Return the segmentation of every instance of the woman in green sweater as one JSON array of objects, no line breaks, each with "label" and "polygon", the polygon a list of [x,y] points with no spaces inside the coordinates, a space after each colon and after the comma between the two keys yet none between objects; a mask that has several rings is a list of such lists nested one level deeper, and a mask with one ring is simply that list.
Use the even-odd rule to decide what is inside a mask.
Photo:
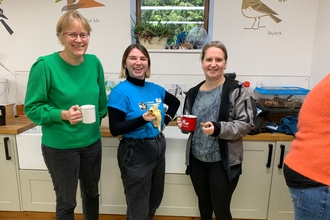
[{"label": "woman in green sweater", "polygon": [[[58,39],[64,49],[58,52],[38,58],[31,68],[27,88],[24,109],[25,115],[35,123],[42,126],[42,150],[45,163],[52,179],[56,196],[56,219],[74,219],[74,210],[76,206],[76,195],[78,180],[79,178],[83,204],[82,205],[85,220],[98,220],[99,208],[99,202],[98,185],[101,168],[101,135],[99,127],[101,120],[107,113],[107,101],[104,83],[104,71],[101,63],[95,55],[85,54],[88,47],[91,28],[86,19],[76,11],[68,11],[59,19],[56,29]],[[89,124],[85,124],[81,122],[82,116],[79,106],[90,104],[95,106],[96,122]]]}]

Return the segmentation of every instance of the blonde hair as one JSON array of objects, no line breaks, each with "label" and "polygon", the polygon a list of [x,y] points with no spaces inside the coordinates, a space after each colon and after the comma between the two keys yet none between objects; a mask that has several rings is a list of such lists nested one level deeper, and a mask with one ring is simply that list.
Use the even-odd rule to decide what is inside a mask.
[{"label": "blonde hair", "polygon": [[126,60],[131,50],[135,48],[142,52],[145,57],[147,58],[148,62],[148,68],[145,74],[145,78],[149,78],[151,75],[151,63],[149,54],[147,50],[143,45],[139,44],[132,44],[128,46],[124,52],[122,58],[121,69],[120,76],[118,77],[123,78],[127,78],[128,74],[129,74],[126,68],[125,69],[126,61]]},{"label": "blonde hair", "polygon": [[68,11],[61,16],[57,24],[56,29],[56,34],[59,38],[59,35],[63,33],[63,31],[71,25],[74,20],[78,21],[79,22],[83,25],[87,32],[88,33],[90,33],[92,31],[91,27],[89,23],[79,12],[74,10],[69,10],[71,11]]}]

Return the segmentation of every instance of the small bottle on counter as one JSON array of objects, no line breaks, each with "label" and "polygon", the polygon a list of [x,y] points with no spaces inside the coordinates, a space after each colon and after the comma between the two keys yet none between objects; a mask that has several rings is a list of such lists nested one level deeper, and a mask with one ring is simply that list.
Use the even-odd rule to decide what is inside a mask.
[{"label": "small bottle on counter", "polygon": [[25,115],[24,112],[24,104],[20,103],[19,103],[17,104],[16,105],[16,112],[17,116],[24,115]]},{"label": "small bottle on counter", "polygon": [[245,81],[243,84],[244,87],[248,92],[251,97],[254,97],[254,93],[250,85],[250,82],[249,81]]}]

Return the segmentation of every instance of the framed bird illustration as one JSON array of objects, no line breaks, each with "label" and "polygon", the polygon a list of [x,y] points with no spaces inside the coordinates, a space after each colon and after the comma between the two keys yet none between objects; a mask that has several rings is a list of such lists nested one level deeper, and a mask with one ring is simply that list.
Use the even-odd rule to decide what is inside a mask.
[{"label": "framed bird illustration", "polygon": [[[263,2],[260,0],[243,0],[242,2],[241,11],[243,15],[244,16],[249,19],[253,19],[254,20],[252,26],[244,29],[254,29],[256,30],[265,27],[265,26],[260,25],[260,22],[263,17],[267,17],[271,18],[274,22],[279,23],[282,21],[278,16],[278,15],[274,10],[269,7]],[[286,0],[278,0],[278,2],[284,2],[288,0]]]}]

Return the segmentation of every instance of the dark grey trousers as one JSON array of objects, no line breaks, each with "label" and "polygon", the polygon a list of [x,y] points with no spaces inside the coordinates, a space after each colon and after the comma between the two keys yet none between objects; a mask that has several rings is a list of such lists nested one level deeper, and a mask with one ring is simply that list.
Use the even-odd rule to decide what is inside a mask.
[{"label": "dark grey trousers", "polygon": [[162,200],[164,190],[165,168],[165,157],[166,143],[163,133],[158,136],[159,137],[147,139],[121,139],[118,149],[117,155],[118,163],[121,173],[121,178],[123,183],[127,206],[127,211],[126,215],[128,220],[149,220],[153,219],[154,215]]}]

